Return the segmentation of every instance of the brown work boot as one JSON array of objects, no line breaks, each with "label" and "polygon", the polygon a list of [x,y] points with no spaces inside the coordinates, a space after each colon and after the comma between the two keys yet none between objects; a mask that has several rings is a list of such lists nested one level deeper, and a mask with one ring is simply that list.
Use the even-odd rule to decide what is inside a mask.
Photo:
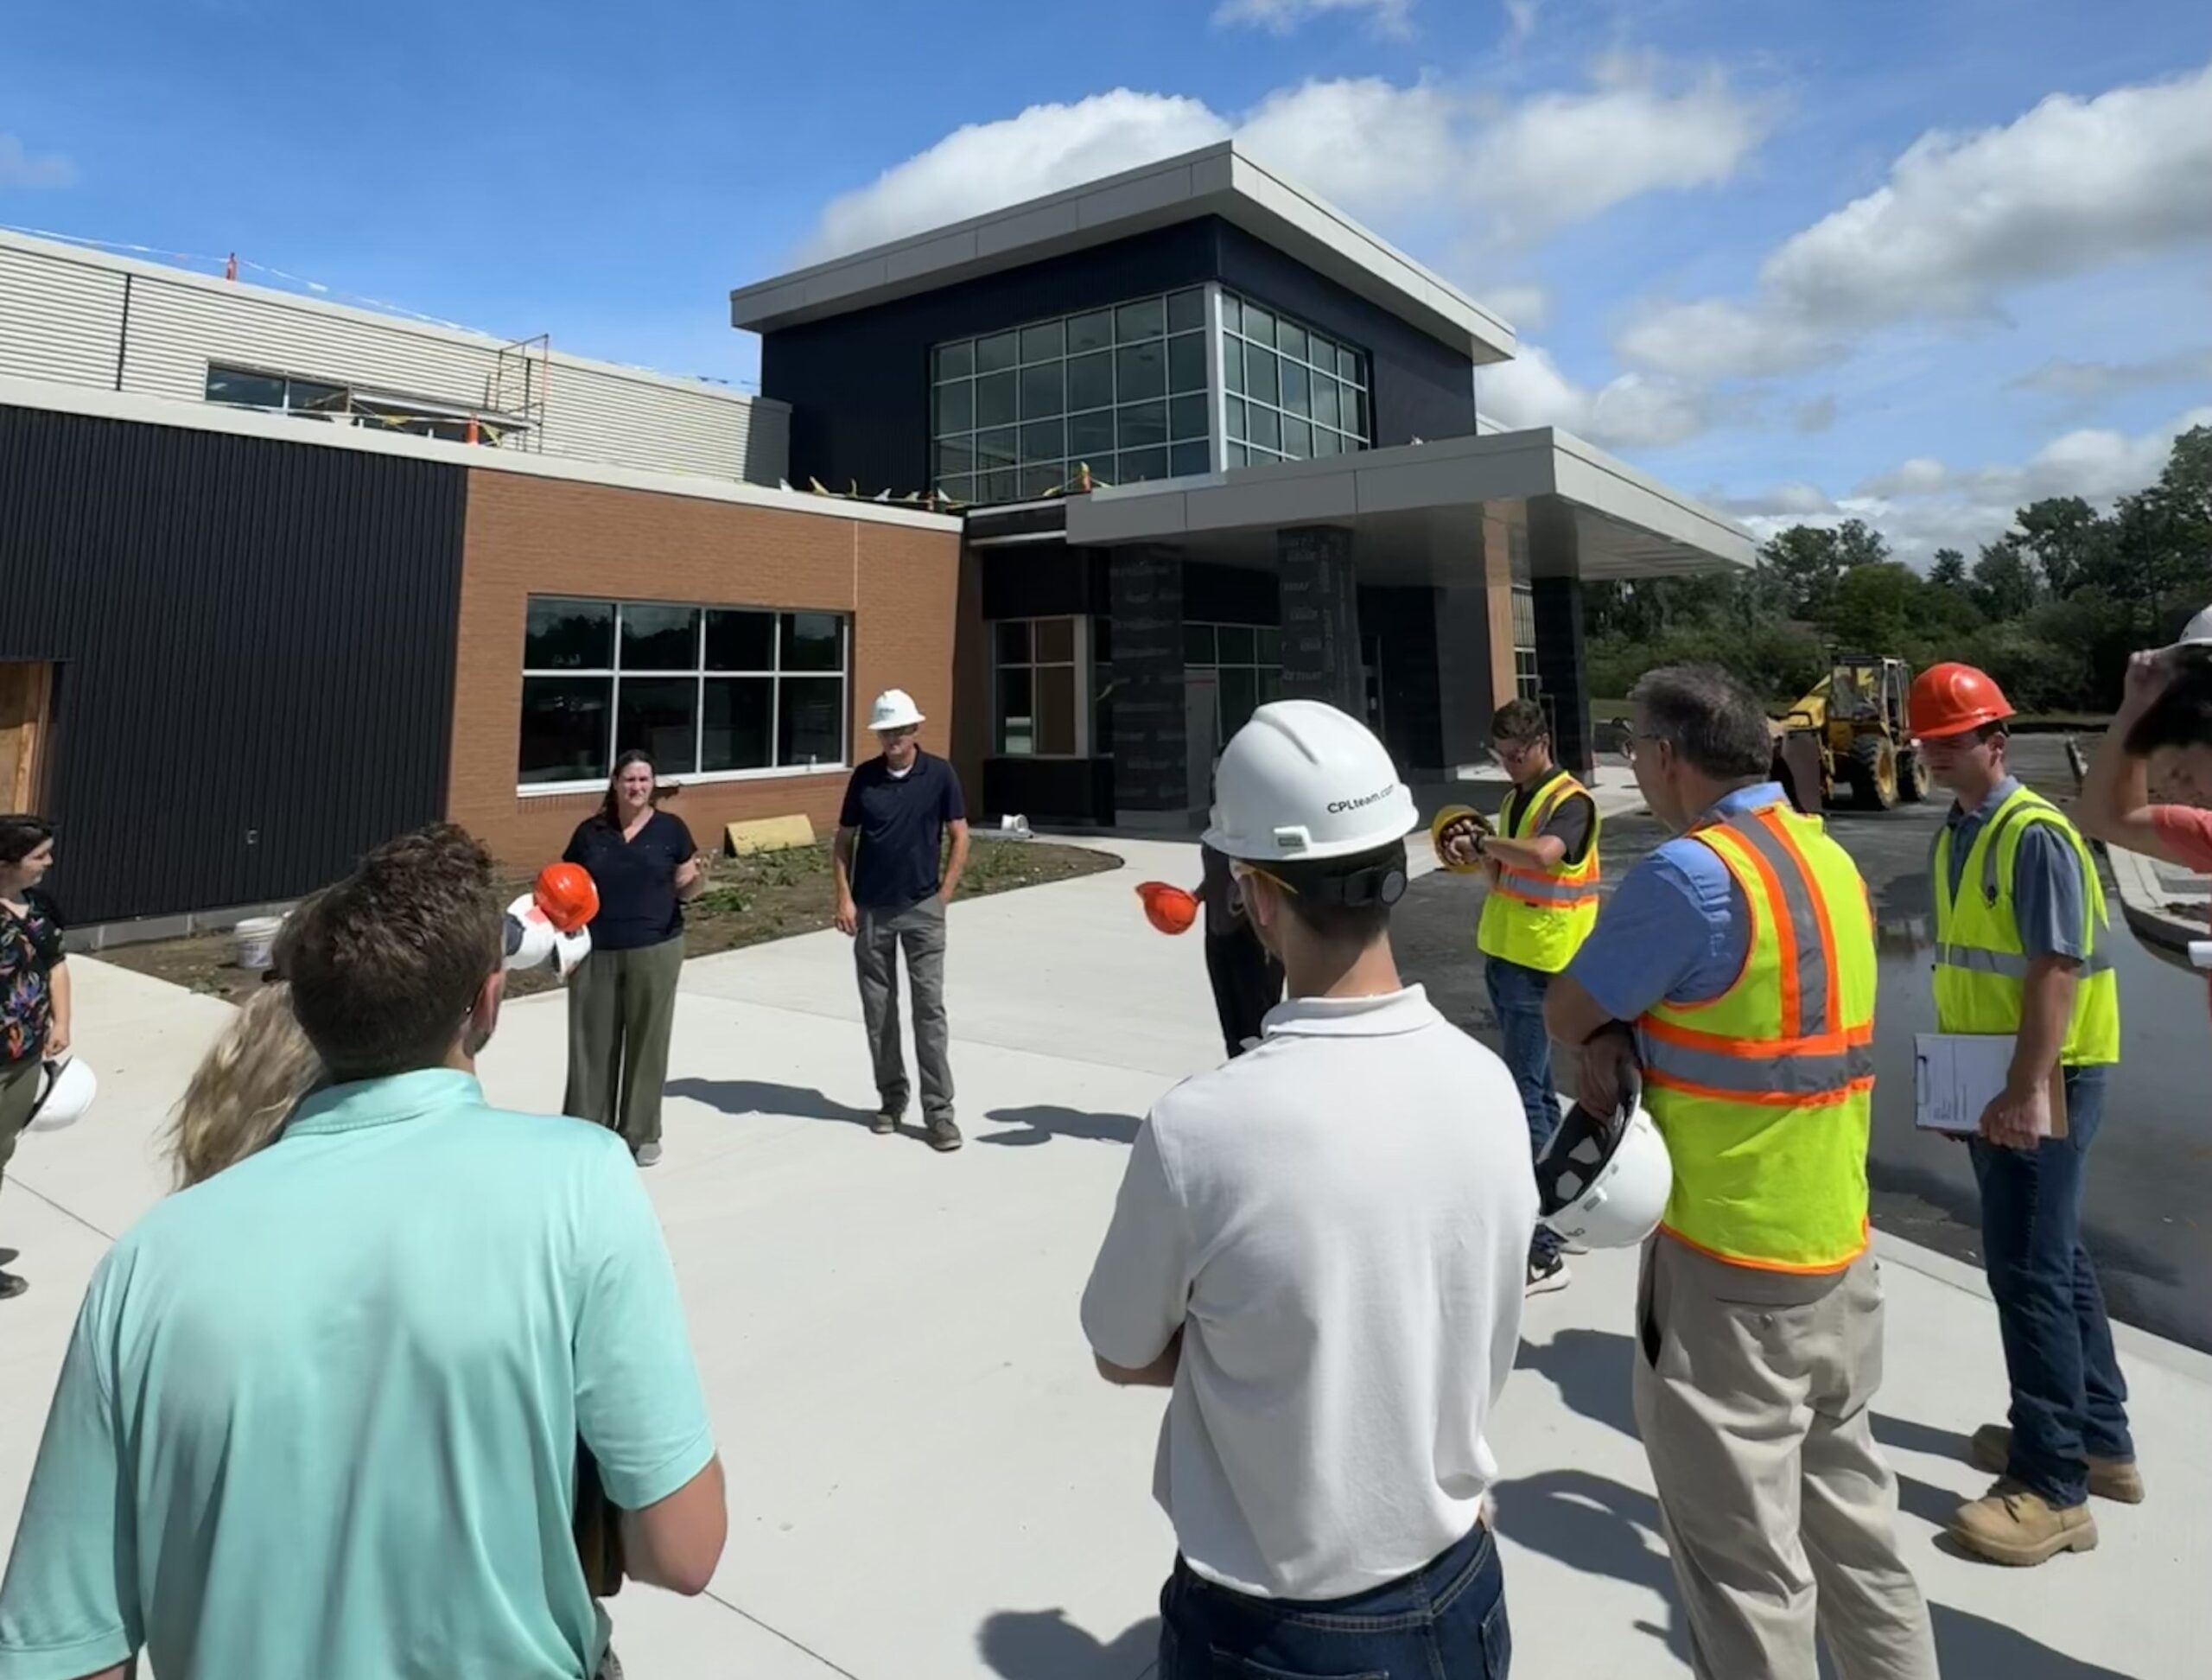
[{"label": "brown work boot", "polygon": [[2095,1522],[2086,1505],[2061,1510],[2052,1507],[2043,1498],[2009,1479],[2000,1479],[1986,1497],[1962,1505],[1951,1518],[1948,1531],[1956,1543],[1976,1556],[2012,1567],[2038,1565],[2061,1551],[2093,1550],[2099,1541]]},{"label": "brown work boot", "polygon": [[[2136,1461],[2091,1457],[2088,1459],[2088,1490],[2093,1496],[2132,1505],[2144,1502],[2146,1489]],[[1977,1429],[1971,1441],[1971,1459],[1980,1467],[2000,1478],[2007,1473],[2012,1432],[2008,1426],[1992,1424]]]}]

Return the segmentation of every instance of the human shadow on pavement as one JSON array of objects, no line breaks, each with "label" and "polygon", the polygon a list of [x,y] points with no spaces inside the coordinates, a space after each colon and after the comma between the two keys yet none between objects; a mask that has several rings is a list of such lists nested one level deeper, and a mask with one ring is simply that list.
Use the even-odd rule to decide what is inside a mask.
[{"label": "human shadow on pavement", "polygon": [[1141,1123],[1139,1117],[1121,1113],[1085,1111],[1052,1104],[1034,1104],[1022,1107],[993,1110],[985,1115],[986,1120],[1021,1130],[978,1135],[980,1143],[1029,1148],[1061,1136],[1128,1145],[1134,1142]]},{"label": "human shadow on pavement", "polygon": [[983,1660],[1003,1680],[1141,1680],[1157,1661],[1160,1626],[1157,1617],[1141,1622],[1107,1645],[1068,1620],[1064,1609],[995,1613],[984,1622],[976,1639]]},{"label": "human shadow on pavement", "polygon": [[1635,1403],[1628,1386],[1634,1378],[1635,1339],[1609,1330],[1561,1329],[1548,1342],[1524,1341],[1512,1368],[1550,1378],[1567,1410],[1637,1441]]},{"label": "human shadow on pavement", "polygon": [[665,1096],[689,1098],[730,1116],[756,1115],[830,1121],[865,1126],[874,1119],[874,1111],[838,1103],[816,1089],[753,1080],[713,1080],[692,1078],[671,1080],[664,1088]]},{"label": "human shadow on pavement", "polygon": [[[1580,1573],[1599,1573],[1658,1594],[1667,1604],[1665,1626],[1640,1620],[1634,1625],[1687,1664],[1688,1642],[1655,1497],[1608,1478],[1578,1470],[1558,1470],[1503,1483],[1494,1489],[1499,1533]],[[1929,1608],[1941,1671],[1949,1676],[2003,1676],[2005,1680],[2130,1680],[2123,1672],[2064,1655],[2011,1628],[1950,1606],[1931,1601]],[[1823,1654],[1821,1673],[1834,1672]],[[1513,1586],[1509,1570],[1508,1602],[1512,1605]]]},{"label": "human shadow on pavement", "polygon": [[1872,1430],[1878,1443],[1893,1451],[1913,1451],[1961,1463],[1972,1463],[1970,1437],[1960,1432],[1877,1412],[1872,1415]]}]

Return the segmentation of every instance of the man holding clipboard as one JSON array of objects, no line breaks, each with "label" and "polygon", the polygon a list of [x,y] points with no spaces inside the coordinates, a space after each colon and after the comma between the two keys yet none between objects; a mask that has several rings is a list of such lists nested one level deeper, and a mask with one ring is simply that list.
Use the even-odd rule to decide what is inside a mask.
[{"label": "man holding clipboard", "polygon": [[1937,945],[1934,993],[1942,1034],[2011,1040],[2009,1057],[1975,1056],[1979,1045],[1933,1046],[1961,1076],[1977,1060],[1989,1065],[1993,1091],[1968,1140],[1981,1197],[1986,1274],[1998,1309],[2012,1395],[2011,1426],[1985,1425],[1973,1437],[1974,1460],[2001,1478],[1987,1496],[1961,1506],[1949,1528],[1961,1546],[1998,1562],[2027,1566],[2097,1543],[2089,1494],[2134,1504],[2144,1497],[2126,1412],[2126,1394],[2094,1268],[2079,1237],[2086,1160],[2101,1123],[2108,1068],[2120,1056],[2116,977],[2101,945],[2109,925],[2097,868],[2067,817],[2007,772],[2005,722],[2014,710],[1986,672],[1949,663],[1921,673],[1910,695],[1910,725],[1933,778],[1957,800],[1935,841],[1930,869]]}]

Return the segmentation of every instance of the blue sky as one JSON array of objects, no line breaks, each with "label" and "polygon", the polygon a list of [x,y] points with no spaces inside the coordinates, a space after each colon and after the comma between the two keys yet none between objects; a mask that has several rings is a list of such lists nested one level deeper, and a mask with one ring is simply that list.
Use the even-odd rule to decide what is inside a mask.
[{"label": "blue sky", "polygon": [[1517,321],[1525,355],[1478,385],[1484,407],[1516,422],[1563,423],[1764,529],[1794,518],[1873,517],[1913,554],[1995,536],[2016,500],[2045,493],[2110,497],[2153,473],[2176,427],[2212,414],[2212,14],[2183,0],[2003,0],[1604,3],[1585,0],[1130,0],[1116,9],[820,0],[808,7],[546,3],[339,8],[236,0],[13,9],[0,64],[0,222],[259,264],[487,330],[680,372],[749,379],[756,347],[723,324],[727,290],[811,255],[1014,200],[1231,132]]}]

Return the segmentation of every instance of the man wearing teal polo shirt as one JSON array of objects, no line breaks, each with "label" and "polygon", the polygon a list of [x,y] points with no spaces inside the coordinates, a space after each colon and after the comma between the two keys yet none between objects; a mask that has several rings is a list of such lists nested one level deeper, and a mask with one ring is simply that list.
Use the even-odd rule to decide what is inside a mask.
[{"label": "man wearing teal polo shirt", "polygon": [[390,843],[291,917],[278,952],[299,1018],[333,1081],[302,1104],[277,1142],[155,1208],[116,1244],[92,1279],[67,1356],[0,1598],[0,1680],[119,1677],[142,1649],[165,1680],[353,1680],[485,1675],[585,1680],[607,1662],[608,1624],[588,1589],[572,1529],[579,1445],[594,1459],[637,1580],[696,1594],[709,1584],[726,1534],[721,1478],[665,1246],[622,1139],[582,1121],[501,1112],[486,1106],[473,1070],[499,1012],[503,925],[487,854],[459,829],[442,825]]}]

